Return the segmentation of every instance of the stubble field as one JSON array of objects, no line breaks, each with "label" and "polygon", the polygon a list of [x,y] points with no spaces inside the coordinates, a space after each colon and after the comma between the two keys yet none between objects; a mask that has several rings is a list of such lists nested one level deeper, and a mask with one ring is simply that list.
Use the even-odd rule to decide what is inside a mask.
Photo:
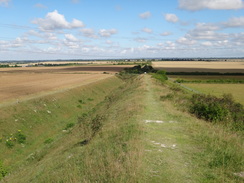
[{"label": "stubble field", "polygon": [[160,69],[166,70],[168,72],[215,72],[228,73],[226,72],[233,73],[243,73],[244,71],[244,62],[225,62],[221,61],[215,62],[199,61],[195,62],[191,61],[163,61],[161,62],[153,62],[153,67]]},{"label": "stubble field", "polygon": [[34,67],[12,68],[4,68],[0,69],[0,103],[12,101],[17,101],[20,99],[25,99],[31,96],[35,95],[35,96],[46,93],[75,87],[95,82],[104,79],[111,77],[122,69],[127,66],[70,66],[68,67]]}]

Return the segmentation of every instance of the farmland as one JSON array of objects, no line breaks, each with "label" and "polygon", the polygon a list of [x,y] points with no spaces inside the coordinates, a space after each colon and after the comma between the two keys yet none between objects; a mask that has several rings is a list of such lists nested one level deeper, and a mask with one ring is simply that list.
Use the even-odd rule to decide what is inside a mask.
[{"label": "farmland", "polygon": [[0,103],[19,100],[26,98],[34,97],[38,95],[44,95],[53,92],[88,84],[104,79],[111,77],[116,73],[123,69],[125,66],[81,66],[77,67],[32,67],[10,68],[4,68],[0,69]]},{"label": "farmland", "polygon": [[[164,83],[155,80],[150,74],[134,75],[114,75],[128,65],[101,65],[85,66],[41,67],[5,68],[0,70],[2,103],[9,103],[0,107],[0,180],[4,175],[3,182],[139,182],[236,182],[242,182],[243,166],[243,144],[242,133],[233,131],[220,124],[209,123],[190,114],[185,111],[181,111],[182,104],[192,93],[184,93],[174,85],[171,80]],[[173,80],[179,78],[189,80],[199,79],[204,80],[206,76],[169,76]],[[215,79],[221,76],[207,76],[207,79]],[[229,76],[233,78],[242,79],[242,76]],[[224,86],[233,86],[238,88],[234,85],[224,84]],[[165,99],[171,95],[175,98]],[[206,86],[209,91],[210,86]]]},{"label": "farmland", "polygon": [[190,61],[180,61],[176,62],[170,61],[164,61],[162,62],[153,62],[153,67],[160,69],[166,70],[168,72],[212,72],[231,73],[239,73],[244,72],[244,62],[225,62],[221,61],[213,62],[206,62],[200,61],[196,62]]}]

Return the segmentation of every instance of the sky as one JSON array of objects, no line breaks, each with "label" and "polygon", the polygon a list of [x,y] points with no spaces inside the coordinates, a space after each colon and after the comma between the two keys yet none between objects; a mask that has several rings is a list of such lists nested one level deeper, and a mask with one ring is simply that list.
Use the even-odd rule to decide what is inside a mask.
[{"label": "sky", "polygon": [[205,57],[244,57],[244,0],[61,0],[0,0],[0,60],[33,60],[74,59],[109,59],[132,58],[174,58],[178,57],[182,58]]}]

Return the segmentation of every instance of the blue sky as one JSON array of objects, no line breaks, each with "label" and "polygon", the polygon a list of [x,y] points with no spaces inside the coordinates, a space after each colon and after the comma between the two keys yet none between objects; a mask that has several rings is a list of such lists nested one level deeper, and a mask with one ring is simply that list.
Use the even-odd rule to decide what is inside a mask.
[{"label": "blue sky", "polygon": [[136,0],[35,0],[0,0],[0,60],[65,59],[103,59],[108,58],[113,59],[126,58],[200,57],[244,57],[244,0],[238,0]]}]

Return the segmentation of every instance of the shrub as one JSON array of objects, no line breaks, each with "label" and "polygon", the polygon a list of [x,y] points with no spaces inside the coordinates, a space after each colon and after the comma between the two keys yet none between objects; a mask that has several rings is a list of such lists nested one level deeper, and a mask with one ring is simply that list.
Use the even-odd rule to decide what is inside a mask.
[{"label": "shrub", "polygon": [[166,75],[166,72],[162,70],[160,70],[158,71],[152,75],[153,77],[154,78],[162,82],[163,82],[169,79],[168,78]]},{"label": "shrub", "polygon": [[225,95],[221,98],[218,98],[214,96],[208,95],[198,94],[194,94],[191,99],[190,112],[194,114],[199,118],[206,119],[204,120],[217,122],[220,121],[227,122],[231,122],[233,126],[234,126],[240,129],[242,128],[243,130],[244,120],[244,114],[243,107],[240,103],[235,103],[232,96],[230,95]]}]

